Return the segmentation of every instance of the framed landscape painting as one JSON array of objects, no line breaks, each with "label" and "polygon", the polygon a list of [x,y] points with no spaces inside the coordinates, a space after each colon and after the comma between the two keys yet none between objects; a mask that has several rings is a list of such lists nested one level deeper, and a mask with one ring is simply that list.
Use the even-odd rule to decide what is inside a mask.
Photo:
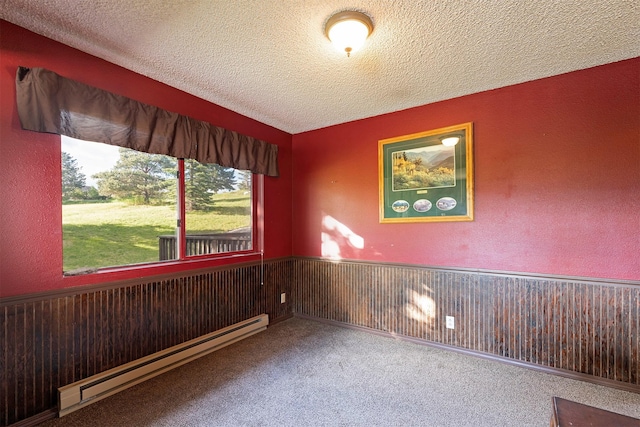
[{"label": "framed landscape painting", "polygon": [[472,122],[424,132],[380,140],[378,149],[379,157],[379,210],[381,223],[462,221],[473,221],[473,145]]}]

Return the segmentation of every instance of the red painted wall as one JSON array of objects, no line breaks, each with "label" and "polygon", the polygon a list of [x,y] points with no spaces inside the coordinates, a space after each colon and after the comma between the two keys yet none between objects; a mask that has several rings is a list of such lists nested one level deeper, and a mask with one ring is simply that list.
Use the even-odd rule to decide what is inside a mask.
[{"label": "red painted wall", "polygon": [[[640,58],[495,90],[292,136],[291,135],[0,20],[0,293],[2,297],[212,265],[212,263],[162,266],[152,270],[68,278],[62,276],[59,136],[22,131],[15,108],[15,73],[18,65],[45,67],[70,78],[280,145],[281,178],[265,178],[265,257],[298,256],[320,256],[327,255],[347,259],[623,279],[640,280],[640,136]],[[475,144],[475,222],[463,223],[378,224],[377,140],[461,123],[474,122]]]},{"label": "red painted wall", "polygon": [[279,145],[280,178],[265,177],[265,258],[273,258],[291,255],[291,135],[178,90],[33,33],[5,21],[0,21],[1,30],[0,47],[0,296],[4,297],[152,274],[166,273],[210,266],[212,262],[177,265],[167,265],[144,271],[130,271],[80,277],[62,278],[62,269],[60,136],[22,131],[17,115],[15,96],[15,74],[18,66],[43,67],[69,78],[223,127]]},{"label": "red painted wall", "polygon": [[[640,57],[630,60],[512,86],[296,135],[293,139],[294,256],[332,256],[348,259],[590,277],[640,280]],[[475,222],[380,224],[378,216],[378,140],[458,124],[473,121],[475,137]]]}]

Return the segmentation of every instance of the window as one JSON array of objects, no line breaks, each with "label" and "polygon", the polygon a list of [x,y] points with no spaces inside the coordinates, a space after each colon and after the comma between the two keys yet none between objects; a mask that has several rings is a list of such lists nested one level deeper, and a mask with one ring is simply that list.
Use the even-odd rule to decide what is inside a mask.
[{"label": "window", "polygon": [[249,172],[212,164],[202,164],[194,160],[184,160],[162,155],[150,154],[104,144],[77,140],[62,136],[62,195],[63,271],[69,275],[91,272],[101,268],[184,259],[249,251],[253,249],[253,224],[255,201],[253,195],[253,175]]}]

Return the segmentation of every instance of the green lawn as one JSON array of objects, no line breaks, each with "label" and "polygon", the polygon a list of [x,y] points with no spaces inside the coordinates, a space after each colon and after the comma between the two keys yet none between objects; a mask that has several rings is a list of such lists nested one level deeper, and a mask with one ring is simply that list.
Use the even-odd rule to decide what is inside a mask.
[{"label": "green lawn", "polygon": [[[174,206],[155,206],[133,205],[122,202],[105,203],[63,204],[63,233],[64,271],[141,263],[158,261],[158,235],[175,234],[176,215]],[[249,226],[250,218],[245,213],[250,202],[249,196],[239,192],[216,195],[213,210],[205,212],[197,211],[186,213],[187,234],[223,232]]]}]

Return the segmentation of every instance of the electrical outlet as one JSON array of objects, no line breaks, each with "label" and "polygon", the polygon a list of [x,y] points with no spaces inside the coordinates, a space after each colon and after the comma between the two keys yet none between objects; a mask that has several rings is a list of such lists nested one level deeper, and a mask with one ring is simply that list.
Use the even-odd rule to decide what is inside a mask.
[{"label": "electrical outlet", "polygon": [[446,316],[446,328],[449,329],[455,329],[455,318],[452,316]]},{"label": "electrical outlet", "polygon": [[281,302],[282,304],[286,302],[286,293],[281,293]]}]

